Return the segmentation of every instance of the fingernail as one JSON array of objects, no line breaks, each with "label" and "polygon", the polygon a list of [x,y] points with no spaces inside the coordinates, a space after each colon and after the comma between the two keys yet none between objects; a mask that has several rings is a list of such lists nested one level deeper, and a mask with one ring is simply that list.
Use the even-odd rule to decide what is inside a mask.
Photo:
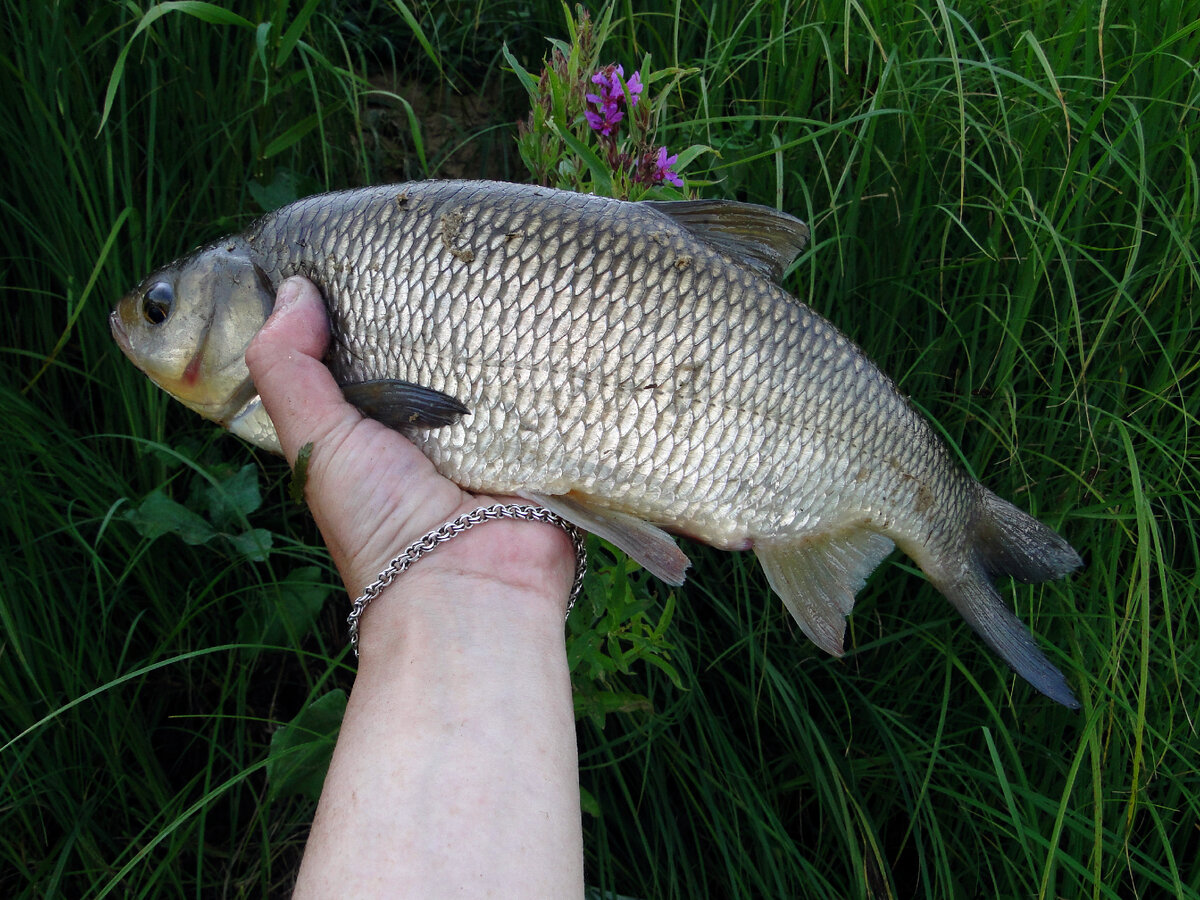
[{"label": "fingernail", "polygon": [[292,277],[285,280],[278,288],[273,315],[285,314],[299,297],[303,286],[301,279]]}]

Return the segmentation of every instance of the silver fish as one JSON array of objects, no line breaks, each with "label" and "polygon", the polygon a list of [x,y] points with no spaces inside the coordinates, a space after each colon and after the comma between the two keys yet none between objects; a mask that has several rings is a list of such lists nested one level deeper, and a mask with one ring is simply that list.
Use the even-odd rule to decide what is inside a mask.
[{"label": "silver fish", "polygon": [[260,446],[278,450],[275,435],[244,364],[244,349],[272,310],[276,285],[295,273],[315,281],[327,301],[334,336],[327,362],[350,402],[408,435],[445,475],[468,490],[528,497],[616,544],[669,584],[682,584],[688,561],[664,528],[728,550],[752,550],[802,630],[824,650],[840,656],[847,614],[867,576],[898,544],[996,652],[1043,694],[1072,708],[1079,707],[1066,682],[998,594],[992,578],[1007,575],[1031,583],[1062,576],[1082,563],[1066,540],[967,476],[929,425],[857,346],[777,283],[809,237],[803,222],[773,209],[724,201],[626,202],[529,186],[483,182],[422,182],[318,195],[259,218],[245,233],[212,243],[150,275],[118,304],[111,317],[113,335],[132,361],[183,403]]}]

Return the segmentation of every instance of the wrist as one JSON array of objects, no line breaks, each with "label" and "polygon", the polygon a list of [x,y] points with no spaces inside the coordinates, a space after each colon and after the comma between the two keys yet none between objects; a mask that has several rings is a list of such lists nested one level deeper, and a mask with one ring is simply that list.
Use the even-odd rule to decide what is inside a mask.
[{"label": "wrist", "polygon": [[445,567],[430,565],[424,572],[408,571],[380,593],[362,611],[358,623],[360,666],[382,653],[388,657],[422,651],[432,646],[457,649],[494,648],[512,638],[527,644],[547,640],[562,642],[568,590],[557,577],[515,585],[471,573],[448,571]]},{"label": "wrist", "polygon": [[[373,619],[380,638],[390,642],[414,629],[423,629],[463,638],[474,632],[491,637],[515,628],[524,633],[550,624],[561,641],[562,623],[581,584],[585,561],[582,533],[553,514],[534,507],[494,506],[469,512],[407,547],[356,597],[350,616],[351,642],[357,642],[361,623]],[[475,526],[495,521],[485,529],[471,531]],[[563,530],[545,529],[542,524],[559,525]]]}]

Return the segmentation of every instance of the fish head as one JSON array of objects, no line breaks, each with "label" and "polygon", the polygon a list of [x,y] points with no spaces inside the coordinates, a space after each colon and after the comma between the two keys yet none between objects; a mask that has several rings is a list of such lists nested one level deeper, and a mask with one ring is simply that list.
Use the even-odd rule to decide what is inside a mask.
[{"label": "fish head", "polygon": [[[276,289],[252,258],[249,246],[242,238],[232,237],[210,244],[150,274],[118,302],[109,319],[113,337],[127,357],[158,386],[201,415],[241,434],[239,426],[252,412],[256,429],[261,429],[261,405],[244,359],[247,346],[272,312]],[[253,441],[267,447],[270,441]]]}]

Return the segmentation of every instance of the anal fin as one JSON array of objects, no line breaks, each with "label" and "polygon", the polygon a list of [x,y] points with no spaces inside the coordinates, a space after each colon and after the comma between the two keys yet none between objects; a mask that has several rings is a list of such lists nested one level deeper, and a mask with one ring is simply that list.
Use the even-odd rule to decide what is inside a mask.
[{"label": "anal fin", "polygon": [[811,536],[799,541],[780,542],[756,541],[754,548],[774,592],[780,596],[802,630],[815,644],[834,656],[842,655],[846,616],[852,611],[857,593],[864,585],[867,577],[894,548],[893,542],[884,535],[857,528],[848,528],[831,533]]},{"label": "anal fin", "polygon": [[578,496],[566,494],[549,495],[532,492],[518,492],[518,496],[531,500],[562,516],[581,528],[603,538],[622,550],[657,577],[671,585],[682,585],[690,560],[679,548],[672,537],[660,528],[636,516],[591,504]]}]

